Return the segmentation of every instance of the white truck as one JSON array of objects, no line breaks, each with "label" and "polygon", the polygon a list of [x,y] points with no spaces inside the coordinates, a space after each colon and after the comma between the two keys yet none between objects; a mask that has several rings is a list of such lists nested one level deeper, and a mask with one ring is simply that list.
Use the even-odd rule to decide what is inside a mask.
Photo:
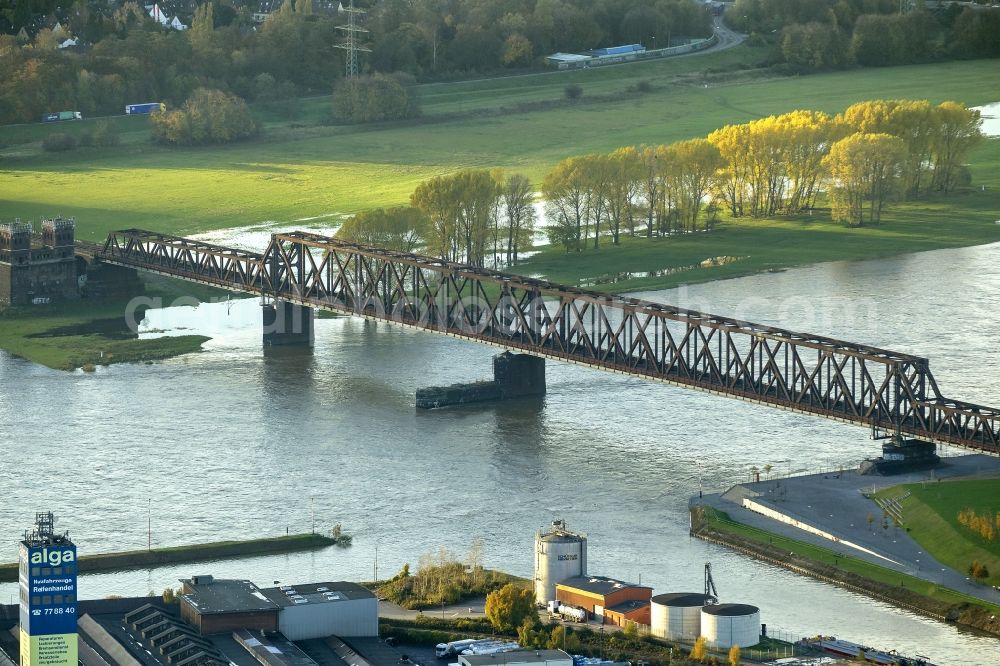
[{"label": "white truck", "polygon": [[436,645],[435,652],[437,658],[444,658],[450,656],[458,655],[476,643],[482,641],[475,639],[461,639],[463,640],[454,641],[447,643],[440,643]]}]

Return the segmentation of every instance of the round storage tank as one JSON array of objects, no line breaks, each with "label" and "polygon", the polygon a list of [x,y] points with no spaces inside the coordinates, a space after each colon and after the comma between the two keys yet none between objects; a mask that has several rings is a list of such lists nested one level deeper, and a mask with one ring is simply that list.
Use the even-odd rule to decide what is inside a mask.
[{"label": "round storage tank", "polygon": [[756,645],[760,640],[760,609],[752,605],[738,604],[719,604],[702,607],[701,612],[701,632],[711,646],[724,649],[737,645],[742,648]]},{"label": "round storage tank", "polygon": [[534,574],[536,603],[545,604],[556,599],[556,585],[570,577],[586,575],[586,556],[587,540],[585,534],[566,531],[564,521],[555,521],[549,531],[537,533],[535,540],[535,551]]},{"label": "round storage tank", "polygon": [[651,600],[651,632],[653,636],[673,640],[683,639],[694,641],[701,635],[701,611],[703,606],[715,600],[712,596],[699,593],[668,593],[653,596]]}]

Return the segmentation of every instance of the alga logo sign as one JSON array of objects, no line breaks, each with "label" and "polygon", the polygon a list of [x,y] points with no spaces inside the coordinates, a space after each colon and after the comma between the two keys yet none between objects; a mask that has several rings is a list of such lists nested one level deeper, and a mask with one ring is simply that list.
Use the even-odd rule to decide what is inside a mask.
[{"label": "alga logo sign", "polygon": [[76,562],[76,554],[74,548],[51,548],[46,547],[39,549],[32,549],[30,553],[30,563],[33,567],[39,565],[53,567],[58,567]]}]

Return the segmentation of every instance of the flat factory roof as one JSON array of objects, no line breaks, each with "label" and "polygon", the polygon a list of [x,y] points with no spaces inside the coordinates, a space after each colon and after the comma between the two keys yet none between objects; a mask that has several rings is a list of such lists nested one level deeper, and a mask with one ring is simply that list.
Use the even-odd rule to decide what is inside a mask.
[{"label": "flat factory roof", "polygon": [[249,580],[215,579],[211,583],[195,585],[193,593],[182,595],[182,599],[193,607],[199,614],[238,613],[278,611],[279,605],[264,595],[256,585]]},{"label": "flat factory roof", "polygon": [[633,588],[646,589],[652,591],[652,588],[605,577],[591,576],[576,576],[564,580],[557,583],[557,587],[571,588],[605,596],[624,588]]},{"label": "flat factory roof", "polygon": [[561,650],[519,650],[498,654],[470,655],[462,655],[461,660],[472,666],[485,666],[499,664],[538,663],[544,663],[548,661],[573,660],[569,654]]},{"label": "flat factory roof", "polygon": [[626,614],[640,608],[647,607],[650,605],[650,601],[634,600],[628,600],[606,609],[610,611],[622,614]]},{"label": "flat factory roof", "polygon": [[557,52],[547,57],[548,60],[559,62],[578,62],[592,60],[592,56],[579,54]]},{"label": "flat factory roof", "polygon": [[260,589],[260,593],[279,607],[287,607],[312,603],[325,603],[361,599],[373,599],[374,595],[371,591],[356,583],[341,581],[290,585]]}]

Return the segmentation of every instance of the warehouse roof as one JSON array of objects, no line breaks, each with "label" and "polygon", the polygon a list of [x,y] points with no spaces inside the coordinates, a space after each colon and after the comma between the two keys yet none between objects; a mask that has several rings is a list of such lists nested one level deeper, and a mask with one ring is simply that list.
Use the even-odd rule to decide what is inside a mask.
[{"label": "warehouse roof", "polygon": [[197,584],[190,583],[194,589],[193,593],[182,595],[182,599],[193,607],[200,614],[277,611],[280,606],[262,594],[255,584],[248,580],[214,579],[207,583]]},{"label": "warehouse roof", "polygon": [[548,661],[571,660],[572,658],[569,654],[561,650],[521,650],[497,654],[469,655],[462,655],[459,660],[471,666],[491,666],[497,664],[543,663]]},{"label": "warehouse roof", "polygon": [[622,614],[626,614],[636,610],[650,605],[650,601],[638,600],[628,600],[607,608],[606,610]]},{"label": "warehouse roof", "polygon": [[647,587],[610,578],[593,576],[575,576],[557,583],[557,587],[563,587],[576,589],[605,596],[623,588],[633,588],[646,589],[652,591],[652,588]]},{"label": "warehouse roof", "polygon": [[260,592],[270,601],[281,607],[286,607],[311,603],[323,603],[361,599],[373,599],[374,595],[371,591],[355,583],[341,581],[330,582],[288,585],[261,589]]}]

